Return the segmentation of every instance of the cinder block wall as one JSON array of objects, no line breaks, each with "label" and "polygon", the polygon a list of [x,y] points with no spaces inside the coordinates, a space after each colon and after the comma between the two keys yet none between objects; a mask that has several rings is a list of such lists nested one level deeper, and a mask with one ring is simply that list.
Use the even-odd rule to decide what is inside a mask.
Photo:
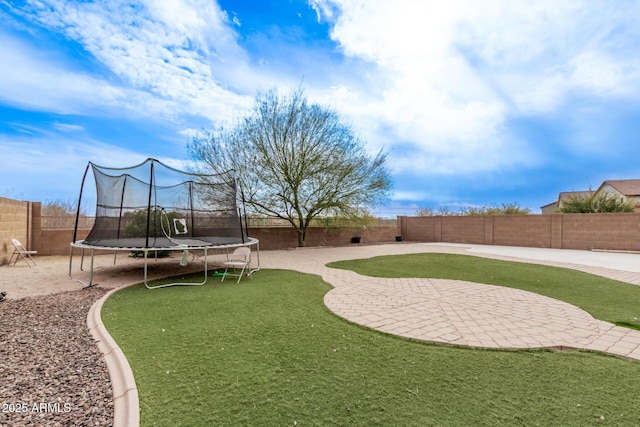
[{"label": "cinder block wall", "polygon": [[[297,232],[291,227],[249,227],[249,235],[260,240],[260,249],[280,249],[297,247]],[[73,230],[65,229],[57,229],[55,230],[42,230],[40,238],[40,244],[37,249],[39,255],[70,255],[70,244],[73,238]],[[322,245],[333,246],[348,245],[356,234],[353,228],[330,228],[314,227],[309,229],[306,246],[318,246]],[[396,236],[400,235],[399,227],[369,227],[365,230],[360,230],[358,234],[361,235],[361,244],[389,242],[395,241]],[[88,235],[89,230],[78,230],[77,240],[82,240]]]},{"label": "cinder block wall", "polygon": [[[397,236],[402,236],[405,241],[442,242],[532,247],[541,247],[588,250],[595,249],[627,250],[640,251],[640,213],[622,213],[618,214],[572,214],[493,216],[398,217],[397,227],[369,227],[365,229],[312,227],[308,230],[307,246],[340,246],[350,244],[352,236],[359,235],[363,244],[393,242]],[[278,249],[297,247],[297,234],[292,227],[250,227],[249,236],[259,239],[261,249]],[[39,255],[68,255],[74,230],[41,230],[37,237],[34,230],[34,249],[39,251]],[[78,230],[78,239],[84,239],[90,230]]]},{"label": "cinder block wall", "polygon": [[[70,255],[70,245],[73,239],[73,229],[44,229],[41,233],[40,245],[37,247],[38,255]],[[90,230],[86,229],[82,230],[79,229],[77,235],[77,240],[82,240],[87,237]]]},{"label": "cinder block wall", "polygon": [[603,214],[566,214],[495,216],[425,217],[398,217],[402,235],[406,241],[443,242],[514,246],[557,248],[588,250],[595,249],[640,251],[640,213],[607,213]]},{"label": "cinder block wall", "polygon": [[569,249],[616,249],[640,251],[640,213],[619,213],[617,214],[579,214],[563,215],[562,222],[562,247]]},{"label": "cinder block wall", "polygon": [[551,215],[506,215],[502,216],[489,216],[485,217],[487,221],[493,221],[493,245],[512,246],[541,247],[552,247],[551,242]]},{"label": "cinder block wall", "polygon": [[[339,246],[351,244],[351,238],[357,235],[361,237],[361,244],[366,244],[388,242],[392,242],[396,240],[396,236],[400,236],[400,226],[394,227],[368,227],[365,229],[357,229],[348,227],[340,228],[333,228],[315,227],[309,228],[305,246]],[[248,231],[250,236],[259,239],[261,249],[282,249],[286,248],[297,247],[297,232],[291,227],[250,227]]]},{"label": "cinder block wall", "polygon": [[441,218],[441,241],[450,242],[462,242],[469,243],[484,244],[486,240],[485,237],[485,217],[479,216],[460,217],[456,216],[446,216]]},{"label": "cinder block wall", "polygon": [[6,198],[0,197],[0,265],[6,264],[9,260],[14,249],[11,243],[12,238],[18,239],[28,250],[34,250],[38,242],[41,224],[40,218],[41,208],[41,203],[37,202],[19,201]]}]

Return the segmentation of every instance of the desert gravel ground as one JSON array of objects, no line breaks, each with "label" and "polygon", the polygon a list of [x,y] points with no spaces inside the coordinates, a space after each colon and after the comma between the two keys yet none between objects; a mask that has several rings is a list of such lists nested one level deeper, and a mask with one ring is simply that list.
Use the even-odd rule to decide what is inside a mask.
[{"label": "desert gravel ground", "polygon": [[0,303],[0,359],[2,363],[2,380],[0,384],[0,426],[57,426],[111,426],[113,419],[113,404],[110,379],[104,360],[86,326],[87,313],[92,304],[108,291],[103,288],[96,288],[11,300]]}]

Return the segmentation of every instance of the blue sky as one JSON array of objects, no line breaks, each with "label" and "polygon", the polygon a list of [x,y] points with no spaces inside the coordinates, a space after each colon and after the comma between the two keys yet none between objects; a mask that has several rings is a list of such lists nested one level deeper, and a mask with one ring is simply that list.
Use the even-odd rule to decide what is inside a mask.
[{"label": "blue sky", "polygon": [[640,179],[640,1],[401,0],[267,0],[253,1],[173,0],[68,2],[55,0],[19,1],[0,0],[0,196],[37,201],[76,199],[87,161],[108,166],[127,166],[152,156],[180,168],[189,159],[185,144],[200,130],[226,125],[250,107],[257,91],[276,87],[285,91],[302,84],[309,98],[339,111],[373,153],[382,148],[389,152],[389,165],[395,181],[393,197],[380,212],[385,215],[412,215],[417,208],[450,209],[515,202],[538,213],[540,207],[556,199],[559,192],[597,188],[604,179]]}]

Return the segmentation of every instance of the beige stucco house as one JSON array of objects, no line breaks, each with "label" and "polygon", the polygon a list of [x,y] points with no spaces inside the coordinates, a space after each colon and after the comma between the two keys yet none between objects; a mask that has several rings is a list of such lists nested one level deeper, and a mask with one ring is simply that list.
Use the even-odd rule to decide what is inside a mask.
[{"label": "beige stucco house", "polygon": [[573,191],[571,192],[563,192],[559,193],[558,199],[551,203],[541,207],[542,214],[548,214],[555,213],[559,212],[563,204],[563,202],[573,197],[585,197],[590,195],[594,192],[590,191]]},{"label": "beige stucco house", "polygon": [[583,191],[561,192],[557,200],[553,202],[541,207],[542,214],[549,214],[558,212],[562,206],[563,202],[572,197],[577,197],[588,196],[595,193],[606,192],[616,194],[622,199],[634,201],[636,212],[640,212],[640,179],[633,179],[631,180],[609,180],[605,181],[594,191]]},{"label": "beige stucco house", "polygon": [[640,179],[635,179],[633,180],[609,180],[603,182],[596,192],[606,192],[616,194],[622,199],[634,201],[636,212],[640,212]]}]

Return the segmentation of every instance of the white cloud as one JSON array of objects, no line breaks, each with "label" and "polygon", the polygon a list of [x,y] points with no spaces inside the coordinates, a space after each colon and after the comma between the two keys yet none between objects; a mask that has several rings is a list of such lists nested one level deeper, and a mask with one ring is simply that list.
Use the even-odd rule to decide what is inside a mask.
[{"label": "white cloud", "polygon": [[572,95],[603,97],[620,96],[640,99],[640,70],[636,43],[640,38],[640,2],[613,3],[578,1],[542,1],[530,2],[505,0],[429,2],[420,0],[401,0],[390,2],[383,0],[315,0],[312,5],[320,17],[334,23],[332,37],[348,56],[370,61],[378,85],[367,88],[368,92],[333,87],[327,95],[352,117],[360,132],[379,146],[408,145],[410,150],[391,150],[391,161],[395,170],[413,170],[416,174],[433,173],[460,173],[532,166],[540,160],[535,148],[507,132],[506,125],[512,116],[552,115],[565,110]]},{"label": "white cloud", "polygon": [[[563,104],[566,96],[576,91],[586,94],[605,95],[601,89],[604,84],[610,90],[629,93],[625,87],[638,82],[637,61],[635,42],[640,35],[636,22],[640,15],[640,2],[630,1],[617,4],[576,0],[563,2],[541,1],[524,3],[507,1],[475,2],[476,8],[470,9],[470,13],[460,19],[459,30],[454,39],[454,44],[473,65],[475,71],[489,81],[494,88],[510,102],[510,107],[524,113],[552,113]],[[578,76],[585,73],[597,78],[582,79]],[[616,79],[612,79],[612,70],[616,70]]]},{"label": "white cloud", "polygon": [[124,86],[117,86],[105,79],[72,69],[61,58],[4,34],[0,33],[3,41],[0,45],[0,62],[12,65],[8,67],[0,67],[0,99],[9,104],[31,110],[39,110],[63,114],[84,114],[89,109],[95,112],[107,112],[111,115],[118,116],[125,115],[130,117],[132,113],[136,115],[173,117],[186,111],[172,101],[155,96],[144,91]]},{"label": "white cloud", "polygon": [[336,12],[333,2],[322,0],[308,0],[308,4],[311,9],[316,13],[317,22],[320,23],[324,22],[323,16],[328,20],[332,20]]},{"label": "white cloud", "polygon": [[629,95],[637,97],[636,90],[640,83],[640,59],[632,57],[624,61],[620,61],[612,57],[605,52],[593,51],[587,51],[579,54],[568,64],[571,72],[571,79],[576,88],[585,88],[604,96],[625,96]]},{"label": "white cloud", "polygon": [[[141,111],[160,112],[171,120],[181,114],[189,114],[224,121],[232,117],[237,110],[247,107],[248,98],[225,88],[231,81],[220,81],[233,73],[229,68],[238,70],[238,74],[246,73],[244,61],[248,57],[238,46],[225,16],[214,2],[192,0],[157,1],[149,0],[141,4],[133,4],[119,1],[73,2],[50,0],[31,4],[23,13],[26,19],[33,20],[78,42],[99,61],[122,80],[120,87],[132,88],[127,90],[117,88],[100,77],[90,77],[75,73],[82,85],[71,92],[88,95],[93,91],[108,90],[116,92],[110,99],[115,103],[122,103],[125,98],[129,100],[128,107],[139,107]],[[48,66],[33,68],[43,63],[22,61],[24,69],[39,70],[51,76],[63,74],[69,80],[68,72]],[[55,93],[50,76],[41,85]],[[25,82],[33,85],[32,71],[24,77]],[[220,72],[223,79],[216,75],[216,70],[225,70]],[[57,91],[61,98],[65,92]]]},{"label": "white cloud", "polygon": [[424,200],[432,198],[433,194],[429,192],[425,191],[398,190],[397,190],[392,193],[391,199],[395,201],[414,200]]},{"label": "white cloud", "polygon": [[3,168],[0,174],[4,187],[11,188],[27,199],[35,201],[75,198],[79,193],[81,181],[88,161],[103,164],[120,166],[138,163],[146,159],[145,155],[134,151],[117,147],[94,140],[61,137],[57,134],[40,130],[37,136],[9,137],[0,136],[0,149],[3,153]]},{"label": "white cloud", "polygon": [[65,123],[61,123],[57,122],[53,124],[54,128],[60,131],[67,132],[80,132],[85,130],[85,128],[81,125]]},{"label": "white cloud", "polygon": [[200,130],[191,128],[186,128],[176,132],[180,135],[182,135],[189,138],[193,138],[194,137],[200,133]]},{"label": "white cloud", "polygon": [[55,63],[55,58],[41,51],[34,50],[28,45],[3,34],[3,41],[0,45],[0,61],[4,64],[11,64],[11,66],[0,67],[0,98],[13,104],[29,108],[38,108],[61,113],[76,112],[92,102],[91,98],[111,99],[117,97],[117,88],[105,86],[102,82],[84,75],[67,71],[62,66]]}]

